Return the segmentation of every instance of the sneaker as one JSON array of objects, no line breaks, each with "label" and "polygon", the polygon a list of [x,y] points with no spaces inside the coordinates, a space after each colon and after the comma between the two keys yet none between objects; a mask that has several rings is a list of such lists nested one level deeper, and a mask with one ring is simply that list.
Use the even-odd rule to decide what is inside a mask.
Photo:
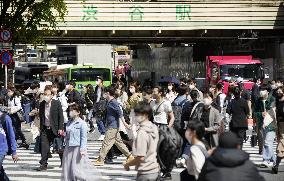
[{"label": "sneaker", "polygon": [[178,158],[176,161],[176,167],[179,168],[186,168],[186,162],[185,158],[181,157],[182,158]]},{"label": "sneaker", "polygon": [[161,180],[172,180],[171,173],[166,173],[161,176]]},{"label": "sneaker", "polygon": [[40,167],[35,170],[39,171],[46,171],[47,169],[47,165],[40,165]]},{"label": "sneaker", "polygon": [[104,166],[104,162],[105,161],[101,160],[101,158],[98,158],[94,163],[94,166]]},{"label": "sneaker", "polygon": [[127,159],[126,162],[127,163],[135,159],[131,154]]},{"label": "sneaker", "polygon": [[98,141],[103,141],[105,137],[105,135],[101,135],[98,139]]},{"label": "sneaker", "polygon": [[104,163],[107,164],[113,164],[114,163],[112,158],[106,158]]},{"label": "sneaker", "polygon": [[95,130],[95,128],[93,126],[89,131],[89,133],[93,133]]},{"label": "sneaker", "polygon": [[273,167],[273,163],[272,162],[264,161],[263,162],[261,165],[261,167],[266,168],[272,168]]}]

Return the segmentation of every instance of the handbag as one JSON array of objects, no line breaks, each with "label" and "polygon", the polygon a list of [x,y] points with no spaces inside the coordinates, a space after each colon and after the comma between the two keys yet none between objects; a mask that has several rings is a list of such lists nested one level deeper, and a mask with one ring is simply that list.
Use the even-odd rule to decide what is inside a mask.
[{"label": "handbag", "polygon": [[[22,108],[14,114],[18,115],[17,116],[19,121],[21,122],[25,122],[24,117],[24,113]],[[16,105],[15,98],[14,100],[14,105]]]},{"label": "handbag", "polygon": [[65,147],[64,142],[64,138],[63,136],[59,136],[55,138],[54,137],[53,144],[53,153],[62,153],[64,150],[64,145]]},{"label": "handbag", "polygon": [[22,109],[20,110],[17,112],[16,111],[16,115],[17,115],[19,120],[21,121],[19,122],[25,122],[24,117],[24,113]]}]

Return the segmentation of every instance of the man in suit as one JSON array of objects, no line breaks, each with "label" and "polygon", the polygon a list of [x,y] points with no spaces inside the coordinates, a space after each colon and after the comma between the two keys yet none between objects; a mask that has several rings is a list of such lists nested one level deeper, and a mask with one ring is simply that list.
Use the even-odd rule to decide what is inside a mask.
[{"label": "man in suit", "polygon": [[49,154],[50,149],[50,145],[53,141],[58,135],[62,135],[63,131],[64,118],[61,104],[59,100],[51,99],[53,98],[52,91],[52,86],[48,85],[45,88],[44,92],[44,96],[43,100],[40,104],[39,110],[40,122],[41,147],[41,154],[40,167],[36,170],[41,171],[47,170],[48,152]]},{"label": "man in suit", "polygon": [[228,113],[232,115],[232,119],[230,123],[230,131],[234,132],[238,137],[239,139],[239,144],[241,147],[242,148],[245,135],[246,131],[248,128],[248,124],[247,120],[249,116],[250,112],[248,104],[246,100],[242,98],[241,97],[241,90],[238,88],[240,87],[236,87],[234,91],[235,100],[234,98],[228,109]]}]

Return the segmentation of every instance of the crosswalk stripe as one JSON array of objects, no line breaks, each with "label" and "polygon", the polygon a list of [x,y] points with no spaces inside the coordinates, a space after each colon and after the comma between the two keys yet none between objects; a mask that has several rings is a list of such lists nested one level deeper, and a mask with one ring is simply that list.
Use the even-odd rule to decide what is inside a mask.
[{"label": "crosswalk stripe", "polygon": [[[39,165],[40,155],[33,152],[34,145],[31,145],[30,149],[27,150],[23,149],[19,149],[18,152],[20,159],[18,163],[14,163],[10,155],[6,157],[4,163],[4,167],[9,178],[13,181],[39,181],[37,180],[46,181],[44,180],[52,181],[56,181],[60,180],[62,168],[59,168],[60,160],[57,154],[53,154],[53,158],[50,158],[48,162],[50,164],[48,165],[49,169],[45,172],[38,172],[35,170]],[[97,169],[102,175],[101,180],[117,180],[126,181],[135,180],[136,176],[136,172],[132,166],[132,171],[125,171],[122,164],[126,158],[124,157],[119,157],[114,160],[114,164],[106,164],[101,167],[97,167]],[[254,163],[258,165],[262,163],[262,155],[258,155],[258,146],[254,147],[251,147],[249,141],[244,143],[243,150],[250,154],[250,158]],[[93,161],[98,156],[102,143],[101,141],[88,141],[88,152],[89,158]],[[172,171],[175,173],[179,173],[184,169],[176,168]],[[274,145],[274,151],[276,146],[276,142]],[[284,165],[283,161],[281,164]]]}]

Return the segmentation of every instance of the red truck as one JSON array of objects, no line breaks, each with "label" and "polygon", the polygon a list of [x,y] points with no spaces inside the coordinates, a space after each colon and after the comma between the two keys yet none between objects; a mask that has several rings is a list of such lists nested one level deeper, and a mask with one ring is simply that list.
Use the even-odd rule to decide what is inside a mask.
[{"label": "red truck", "polygon": [[254,60],[252,56],[207,56],[206,59],[206,81],[207,85],[215,85],[220,82],[222,82],[224,86],[224,93],[227,93],[230,81],[235,81],[238,79],[242,79],[243,84],[245,89],[251,90],[253,86],[253,79],[256,78],[260,78],[262,81],[264,78],[264,72],[262,67],[263,63],[259,60],[255,58]]}]

